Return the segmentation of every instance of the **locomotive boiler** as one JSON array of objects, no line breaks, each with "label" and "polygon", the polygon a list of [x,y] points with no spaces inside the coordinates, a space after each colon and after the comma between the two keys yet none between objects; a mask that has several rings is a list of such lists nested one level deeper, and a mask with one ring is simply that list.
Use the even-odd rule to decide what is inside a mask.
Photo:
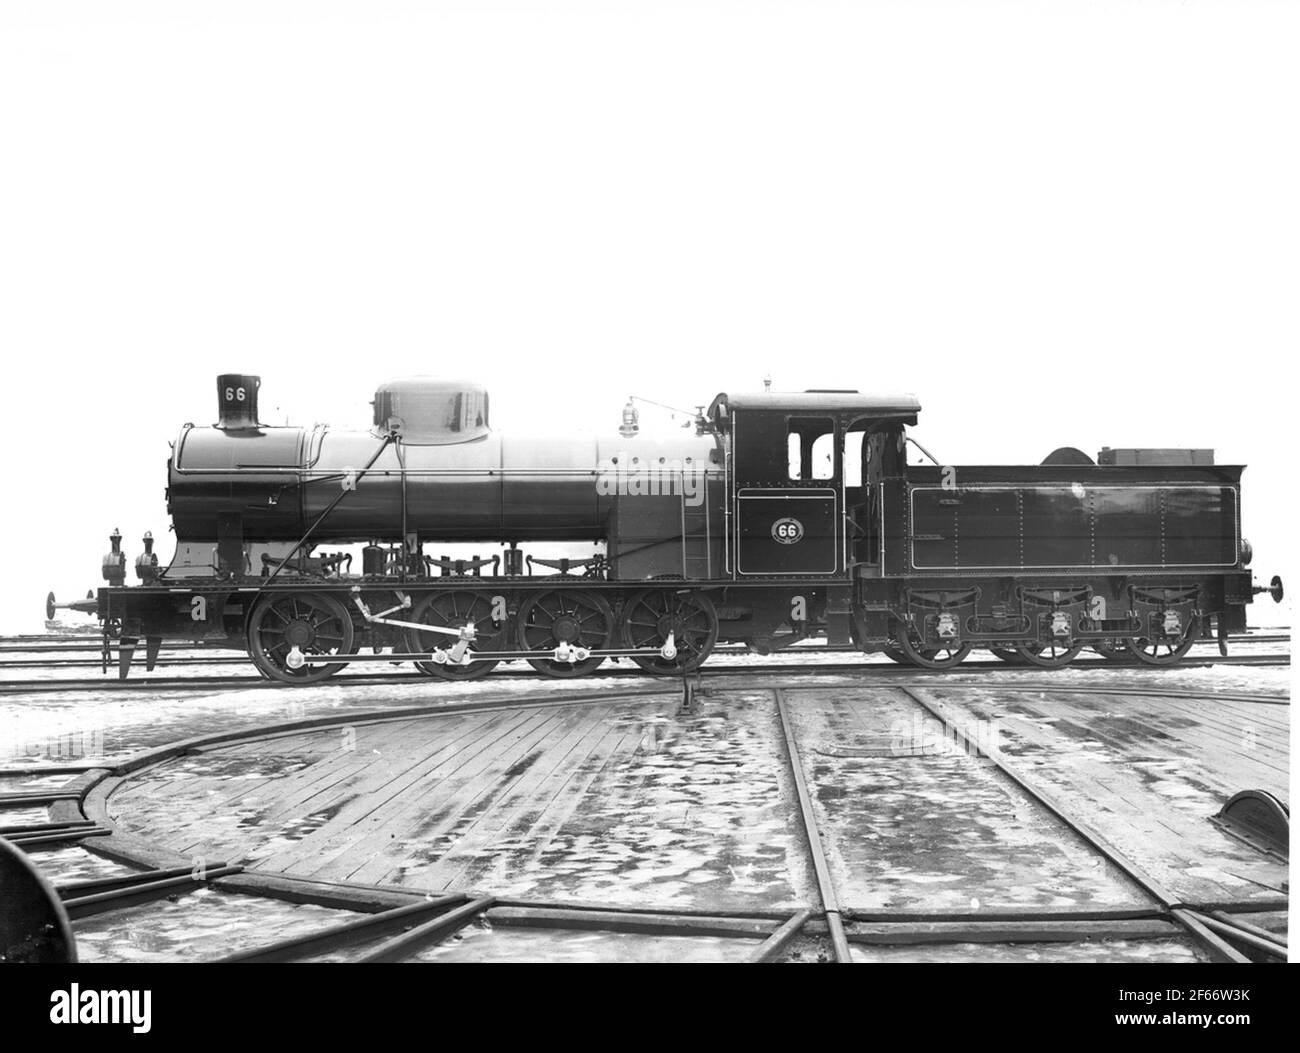
[{"label": "locomotive boiler", "polygon": [[[258,418],[259,377],[231,373],[218,378],[218,421],[210,427],[184,426],[172,447],[167,494],[177,552],[164,568],[148,543],[131,587],[116,534],[95,604],[107,639],[118,637],[121,676],[142,639],[150,666],[163,640],[211,640],[245,648],[262,675],[291,683],[310,683],[366,661],[410,661],[430,675],[451,679],[483,676],[501,661],[524,660],[546,676],[578,676],[620,657],[658,674],[697,669],[720,639],[764,653],[816,636],[928,668],[951,668],[978,646],[1010,661],[1059,668],[1088,646],[1111,658],[1160,665],[1178,661],[1199,638],[1226,639],[1245,628],[1245,607],[1261,590],[1281,599],[1282,584],[1253,585],[1248,544],[1240,537],[1241,466],[1220,466],[1206,450],[1104,450],[1097,460],[1069,448],[1029,466],[908,465],[906,452],[921,406],[912,396],[871,396],[848,390],[718,395],[681,434],[666,440],[641,435],[631,401],[617,431],[595,436],[513,436],[492,427],[487,390],[474,382],[419,378],[384,383],[374,395],[372,429],[266,426]],[[589,543],[588,556],[561,555],[555,545]],[[447,554],[467,542],[488,547],[486,555]]]},{"label": "locomotive boiler", "polygon": [[[380,386],[373,402],[375,427],[368,431],[262,426],[257,421],[258,377],[229,375],[218,378],[220,421],[210,428],[185,425],[175,443],[169,466],[168,505],[179,547],[170,575],[236,577],[301,550],[301,546],[374,541],[403,541],[418,576],[421,546],[433,542],[522,543],[544,541],[607,541],[620,480],[640,478],[658,491],[693,487],[720,463],[715,437],[691,434],[666,442],[624,434],[577,436],[510,436],[490,429],[488,392],[474,383],[424,379],[395,381]],[[367,573],[380,572],[373,561]]]}]

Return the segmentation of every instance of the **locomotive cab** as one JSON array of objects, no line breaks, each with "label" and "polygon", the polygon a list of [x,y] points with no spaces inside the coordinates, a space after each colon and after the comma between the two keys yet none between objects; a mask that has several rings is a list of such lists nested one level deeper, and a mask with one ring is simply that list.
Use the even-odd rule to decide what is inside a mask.
[{"label": "locomotive cab", "polygon": [[710,420],[726,436],[729,463],[728,492],[734,576],[738,578],[794,576],[841,579],[854,564],[880,565],[884,478],[897,473],[903,425],[915,422],[920,407],[914,398],[865,396],[855,391],[809,391],[800,393],[719,394],[709,409]]}]

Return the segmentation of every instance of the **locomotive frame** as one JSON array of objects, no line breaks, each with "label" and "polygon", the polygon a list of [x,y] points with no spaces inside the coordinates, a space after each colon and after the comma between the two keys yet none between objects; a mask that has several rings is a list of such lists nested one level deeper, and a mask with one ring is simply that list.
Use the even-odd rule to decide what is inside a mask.
[{"label": "locomotive frame", "polygon": [[[189,533],[211,526],[211,563],[192,562],[207,543],[180,539],[172,567],[161,569],[149,540],[135,567],[143,584],[127,587],[119,535],[104,562],[105,585],[92,604],[103,626],[105,668],[111,640],[118,640],[119,675],[125,677],[142,640],[150,669],[164,640],[205,641],[245,649],[262,676],[290,683],[316,683],[352,663],[413,661],[424,673],[448,679],[482,677],[501,661],[526,659],[541,675],[589,675],[607,658],[628,657],[651,673],[686,673],[700,666],[720,639],[767,653],[816,636],[927,668],[951,668],[980,646],[1009,661],[1054,668],[1068,664],[1086,645],[1111,658],[1161,665],[1177,662],[1199,638],[1226,640],[1246,627],[1245,606],[1261,591],[1281,600],[1282,583],[1254,587],[1240,527],[1241,466],[1217,466],[1189,451],[1129,451],[1131,464],[1096,464],[1076,451],[1062,451],[1036,466],[908,466],[905,452],[921,406],[913,397],[882,398],[846,391],[720,395],[695,420],[696,439],[712,448],[687,469],[636,437],[635,415],[625,415],[622,441],[654,485],[602,497],[593,523],[607,551],[586,561],[525,556],[501,515],[479,537],[510,546],[501,557],[457,559],[424,555],[426,538],[412,529],[413,489],[471,477],[536,495],[557,484],[599,487],[610,466],[548,468],[546,449],[529,452],[532,468],[409,467],[406,458],[421,439],[414,410],[407,421],[391,412],[430,392],[400,384],[375,399],[377,451],[356,471],[320,462],[325,439],[319,428],[274,440],[273,452],[297,442],[295,460],[242,465],[220,447],[229,462],[195,472],[181,465],[190,425],[172,451],[170,508]],[[351,573],[351,556],[322,552],[320,537],[349,500],[362,506],[378,484],[394,487],[386,522],[354,513],[356,542],[367,541],[361,574]],[[211,440],[263,437],[255,412],[258,378],[229,374],[218,379],[222,416]],[[456,444],[487,437],[486,393],[456,394],[456,421],[471,424]],[[285,524],[306,523],[310,493],[345,482],[328,502],[316,496],[310,524],[292,544]],[[259,526],[296,499],[301,519],[277,520],[274,540]]]}]

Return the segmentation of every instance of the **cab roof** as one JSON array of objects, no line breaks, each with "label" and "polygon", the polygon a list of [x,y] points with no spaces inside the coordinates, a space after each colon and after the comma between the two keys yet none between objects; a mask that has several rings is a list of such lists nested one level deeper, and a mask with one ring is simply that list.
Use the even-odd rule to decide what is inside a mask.
[{"label": "cab roof", "polygon": [[717,395],[709,407],[708,417],[717,425],[732,412],[761,410],[776,411],[817,412],[854,417],[903,418],[905,423],[913,423],[922,406],[912,394],[894,395],[867,395],[851,390],[810,390],[802,392],[748,392],[731,394],[724,392]]}]

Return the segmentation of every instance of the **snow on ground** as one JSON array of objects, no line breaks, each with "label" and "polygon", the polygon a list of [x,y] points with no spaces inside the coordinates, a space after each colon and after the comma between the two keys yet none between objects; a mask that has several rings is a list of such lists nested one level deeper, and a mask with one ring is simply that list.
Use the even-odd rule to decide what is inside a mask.
[{"label": "snow on ground", "polygon": [[[566,681],[509,674],[528,671],[523,662],[505,663],[482,680],[460,683],[411,675],[411,665],[364,666],[369,683],[347,684],[347,674],[318,685],[289,688],[254,679],[249,665],[242,663],[165,666],[146,674],[142,662],[130,671],[138,691],[70,689],[37,694],[5,689],[6,680],[117,679],[113,666],[105,677],[97,667],[0,668],[0,768],[43,767],[123,758],[134,752],[190,737],[329,716],[343,716],[402,707],[551,696],[576,691],[613,693],[655,687],[675,690],[675,681],[654,677],[594,676]],[[1010,667],[977,652],[961,668],[939,675],[917,672],[932,682],[945,684],[976,683],[985,688],[997,682],[1149,689],[1160,691],[1290,694],[1291,667],[1219,666],[1160,669],[1094,664],[1058,670]],[[705,680],[756,667],[856,664],[862,672],[828,672],[826,683],[858,682],[881,670],[880,686],[895,682],[900,667],[881,657],[829,651],[813,645],[773,655],[715,655],[704,669]],[[1233,642],[1231,654],[1289,653],[1288,644]],[[198,680],[193,690],[148,690],[149,680],[183,677]],[[205,678],[248,676],[247,684],[203,686]],[[1191,658],[1215,655],[1213,644],[1195,648]],[[213,652],[176,651],[175,656],[213,657]],[[799,683],[811,687],[822,679],[804,673]],[[605,670],[631,670],[630,663],[606,664]],[[41,657],[6,653],[5,659]]]}]

